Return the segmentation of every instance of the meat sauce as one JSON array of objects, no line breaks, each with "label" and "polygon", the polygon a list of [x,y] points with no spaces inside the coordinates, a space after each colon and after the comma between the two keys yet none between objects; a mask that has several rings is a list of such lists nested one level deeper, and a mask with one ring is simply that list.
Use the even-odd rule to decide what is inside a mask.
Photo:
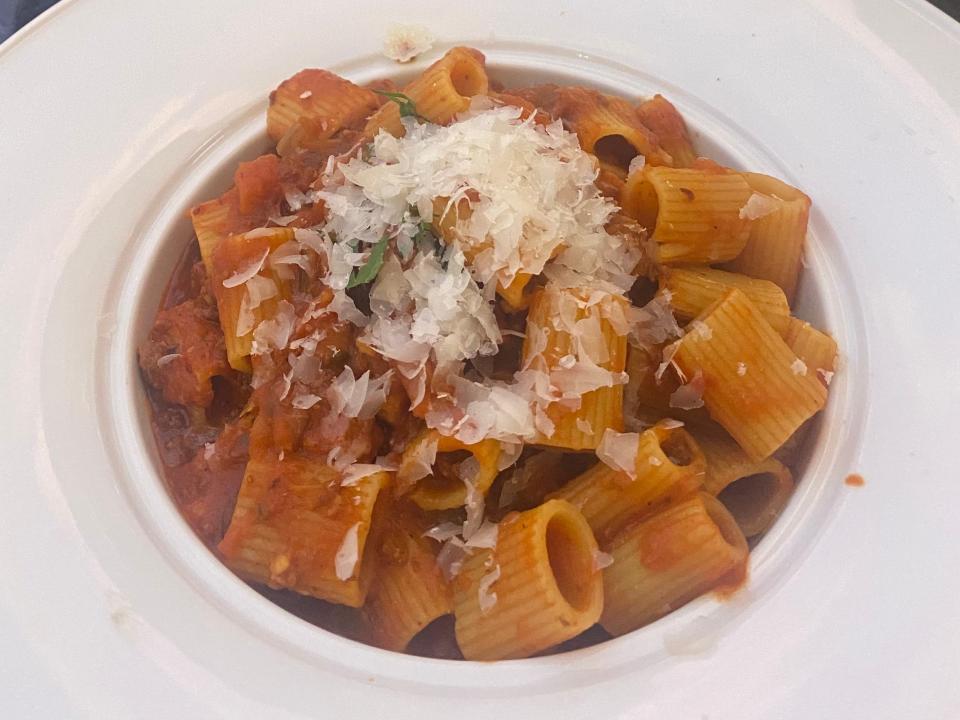
[{"label": "meat sauce", "polygon": [[[145,372],[148,397],[152,407],[152,429],[161,459],[167,488],[185,519],[209,548],[214,549],[226,529],[247,460],[247,436],[245,424],[237,419],[251,392],[244,376],[225,370],[225,374],[211,377],[212,399],[207,409],[172,402],[156,386],[149,372]],[[205,279],[196,242],[191,242],[181,255],[163,296],[158,316],[189,303],[210,303],[214,318],[216,311],[211,299],[205,297]],[[156,348],[157,342],[153,336],[141,350],[141,363],[145,364],[152,349],[155,355],[166,348]]]},{"label": "meat sauce", "polygon": [[[229,525],[253,442],[257,453],[278,452],[288,446],[323,457],[330,451],[330,434],[318,432],[301,413],[274,406],[259,409],[271,418],[269,435],[252,433],[253,414],[243,412],[253,396],[248,376],[234,371],[226,364],[215,304],[211,294],[196,240],[182,252],[162,297],[154,329],[139,351],[152,418],[151,426],[160,457],[165,485],[181,514],[209,550],[220,557],[218,547]],[[364,642],[366,630],[361,611],[292,592],[250,583],[253,589],[279,606],[310,623],[349,638]],[[462,659],[454,637],[452,622],[436,621],[420,632],[408,652],[430,657]],[[367,455],[382,446],[384,434],[374,423],[355,438],[356,431],[337,438],[338,443],[365,445]],[[172,366],[189,353],[192,360],[205,366],[199,375],[209,374],[210,399],[197,392],[194,365],[189,373]],[[339,353],[323,359],[334,374],[347,362],[360,367],[378,361],[353,352]],[[331,327],[331,347],[352,348],[354,341]],[[162,379],[152,368],[159,362],[165,366]],[[396,418],[407,417],[407,407],[397,408]],[[283,497],[264,498],[265,502],[283,502]],[[205,322],[216,332],[206,332]],[[394,428],[401,437],[403,428]]]}]

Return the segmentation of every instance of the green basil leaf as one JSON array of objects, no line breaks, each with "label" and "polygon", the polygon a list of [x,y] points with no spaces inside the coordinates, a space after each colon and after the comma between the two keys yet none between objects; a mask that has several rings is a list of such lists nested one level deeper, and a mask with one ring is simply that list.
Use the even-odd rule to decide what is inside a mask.
[{"label": "green basil leaf", "polygon": [[414,101],[403,93],[374,90],[374,92],[391,100],[399,106],[400,117],[412,117],[423,122],[428,122],[425,118],[418,114]]},{"label": "green basil leaf", "polygon": [[384,263],[384,256],[388,243],[388,238],[385,234],[373,247],[366,262],[362,267],[355,269],[347,285],[348,289],[372,282],[378,274]]}]

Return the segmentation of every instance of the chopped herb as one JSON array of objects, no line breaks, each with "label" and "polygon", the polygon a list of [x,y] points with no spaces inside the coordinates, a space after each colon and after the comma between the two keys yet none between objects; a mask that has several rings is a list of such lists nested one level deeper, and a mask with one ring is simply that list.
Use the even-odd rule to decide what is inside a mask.
[{"label": "chopped herb", "polygon": [[374,92],[387,98],[396,103],[399,107],[399,112],[401,117],[412,117],[422,122],[428,122],[424,117],[418,114],[414,101],[403,93],[375,90]]},{"label": "chopped herb", "polygon": [[372,282],[376,277],[380,270],[384,262],[384,256],[388,243],[388,238],[385,234],[373,247],[365,264],[361,267],[354,270],[347,285],[347,289]]}]

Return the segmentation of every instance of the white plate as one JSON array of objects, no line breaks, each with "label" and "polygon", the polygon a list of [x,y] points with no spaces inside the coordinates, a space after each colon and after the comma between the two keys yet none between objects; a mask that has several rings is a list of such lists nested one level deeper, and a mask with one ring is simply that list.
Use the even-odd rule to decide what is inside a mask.
[{"label": "white plate", "polygon": [[[7,343],[0,359],[0,573],[0,709],[5,717],[185,718],[240,717],[543,718],[947,718],[960,710],[960,532],[957,525],[960,382],[960,26],[919,0],[728,1],[695,4],[668,0],[610,4],[499,0],[466,8],[435,0],[238,2],[67,0],[0,48],[0,290]],[[329,66],[359,80],[397,70],[376,53],[389,23],[422,21],[443,39],[483,48],[495,73],[571,79],[640,94],[662,89],[687,115],[706,148],[735,163],[785,176],[812,195],[815,204],[802,309],[835,333],[845,354],[813,457],[787,513],[755,552],[750,586],[727,604],[706,598],[637,633],[573,654],[499,664],[445,663],[386,653],[322,632],[269,604],[232,576],[194,539],[161,489],[153,461],[133,354],[178,249],[190,235],[182,210],[227,181],[234,159],[262,145],[266,93],[303,66]],[[866,477],[863,489],[843,485],[850,471]]]}]

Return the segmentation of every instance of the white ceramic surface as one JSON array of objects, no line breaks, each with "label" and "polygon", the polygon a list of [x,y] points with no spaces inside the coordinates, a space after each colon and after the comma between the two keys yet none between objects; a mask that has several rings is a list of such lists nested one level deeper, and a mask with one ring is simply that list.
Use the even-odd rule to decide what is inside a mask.
[{"label": "white ceramic surface", "polygon": [[[953,718],[960,712],[960,534],[955,519],[960,490],[954,459],[960,403],[960,319],[951,308],[960,298],[960,26],[919,0],[807,0],[787,4],[744,0],[703,3],[646,0],[597,9],[595,3],[490,1],[482,13],[432,0],[336,3],[296,0],[282,3],[172,0],[150,4],[105,0],[66,0],[0,48],[0,295],[8,344],[0,360],[0,709],[4,717],[178,718],[245,717],[538,718]],[[815,209],[800,310],[833,331],[845,353],[811,460],[788,511],[754,553],[751,583],[729,603],[702,599],[648,628],[597,647],[561,656],[497,664],[449,663],[385,653],[315,629],[259,597],[220,565],[192,535],[159,485],[133,356],[177,252],[190,236],[183,209],[227,182],[234,161],[261,148],[266,92],[303,66],[328,66],[358,80],[398,71],[377,52],[387,27],[395,21],[426,23],[442,41],[476,45],[500,77],[565,79],[633,93],[665,92],[687,116],[707,154],[788,178],[813,196]],[[850,471],[867,478],[863,489],[842,484]]]}]

